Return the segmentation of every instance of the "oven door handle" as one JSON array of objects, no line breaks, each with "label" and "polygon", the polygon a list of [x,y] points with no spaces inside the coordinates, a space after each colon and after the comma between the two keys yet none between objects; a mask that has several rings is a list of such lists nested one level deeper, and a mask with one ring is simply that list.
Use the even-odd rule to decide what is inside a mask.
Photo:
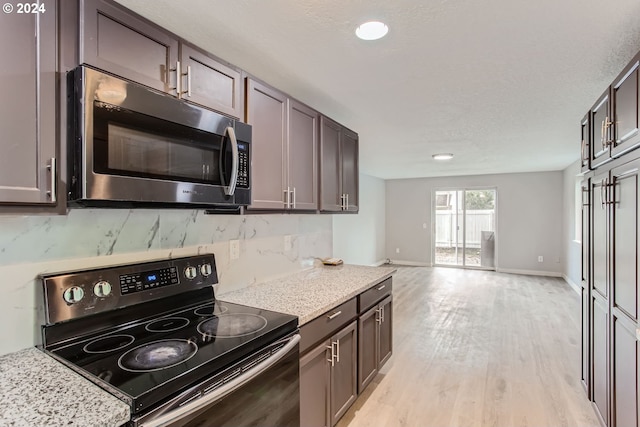
[{"label": "oven door handle", "polygon": [[163,414],[156,418],[145,421],[138,426],[140,427],[159,427],[168,425],[182,418],[190,415],[223,398],[261,374],[286,356],[299,342],[301,338],[300,334],[295,334],[289,338],[289,342],[276,352],[266,359],[239,376],[206,395],[174,410]]},{"label": "oven door handle", "polygon": [[234,195],[237,183],[238,167],[239,162],[238,145],[236,137],[234,128],[232,126],[228,126],[225,131],[225,133],[228,133],[231,143],[232,153],[232,163],[231,174],[230,178],[229,185],[224,187],[225,195],[230,196]]}]

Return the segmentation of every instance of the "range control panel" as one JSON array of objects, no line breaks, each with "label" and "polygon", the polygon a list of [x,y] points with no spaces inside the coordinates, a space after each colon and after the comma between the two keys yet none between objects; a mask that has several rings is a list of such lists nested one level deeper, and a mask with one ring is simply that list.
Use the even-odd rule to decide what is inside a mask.
[{"label": "range control panel", "polygon": [[49,274],[41,276],[44,289],[46,320],[48,324],[52,324],[174,295],[212,285],[218,283],[214,254],[196,256],[110,267],[58,274]]}]

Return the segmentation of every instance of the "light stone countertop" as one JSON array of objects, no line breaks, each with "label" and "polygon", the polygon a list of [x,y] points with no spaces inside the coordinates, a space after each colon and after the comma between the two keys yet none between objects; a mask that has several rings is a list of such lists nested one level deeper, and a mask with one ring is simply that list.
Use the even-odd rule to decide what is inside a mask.
[{"label": "light stone countertop", "polygon": [[322,266],[292,274],[281,278],[256,284],[243,289],[217,295],[217,299],[221,300],[294,315],[298,316],[300,326],[310,321],[389,277],[397,270],[393,267],[373,267],[343,264],[338,266]]},{"label": "light stone countertop", "polygon": [[91,427],[104,427],[119,426],[130,420],[130,409],[127,404],[102,389],[36,348],[29,348],[17,352],[0,356],[0,426],[49,427],[68,426]]}]

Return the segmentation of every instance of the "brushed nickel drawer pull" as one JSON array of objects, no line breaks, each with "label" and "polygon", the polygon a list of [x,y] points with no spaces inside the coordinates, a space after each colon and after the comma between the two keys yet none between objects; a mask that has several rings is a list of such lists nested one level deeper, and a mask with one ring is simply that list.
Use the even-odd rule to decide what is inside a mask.
[{"label": "brushed nickel drawer pull", "polygon": [[378,292],[379,291],[383,290],[386,286],[387,285],[383,285],[377,288]]},{"label": "brushed nickel drawer pull", "polygon": [[332,314],[327,316],[329,320],[332,320],[337,317],[343,312],[341,311],[337,311],[339,312],[336,312]]}]

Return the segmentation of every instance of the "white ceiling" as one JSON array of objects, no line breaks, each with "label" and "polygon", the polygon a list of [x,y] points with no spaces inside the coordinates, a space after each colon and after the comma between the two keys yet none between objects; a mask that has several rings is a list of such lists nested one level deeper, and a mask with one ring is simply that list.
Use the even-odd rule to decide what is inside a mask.
[{"label": "white ceiling", "polygon": [[[418,177],[561,170],[579,158],[579,122],[590,106],[640,48],[640,0],[322,0],[189,0],[116,0],[140,14],[313,107],[360,133],[360,171],[384,179]],[[383,20],[391,28],[386,38],[368,42],[357,39],[353,31],[361,22],[371,19]],[[444,164],[431,160],[432,153],[453,152],[456,158]]]}]

